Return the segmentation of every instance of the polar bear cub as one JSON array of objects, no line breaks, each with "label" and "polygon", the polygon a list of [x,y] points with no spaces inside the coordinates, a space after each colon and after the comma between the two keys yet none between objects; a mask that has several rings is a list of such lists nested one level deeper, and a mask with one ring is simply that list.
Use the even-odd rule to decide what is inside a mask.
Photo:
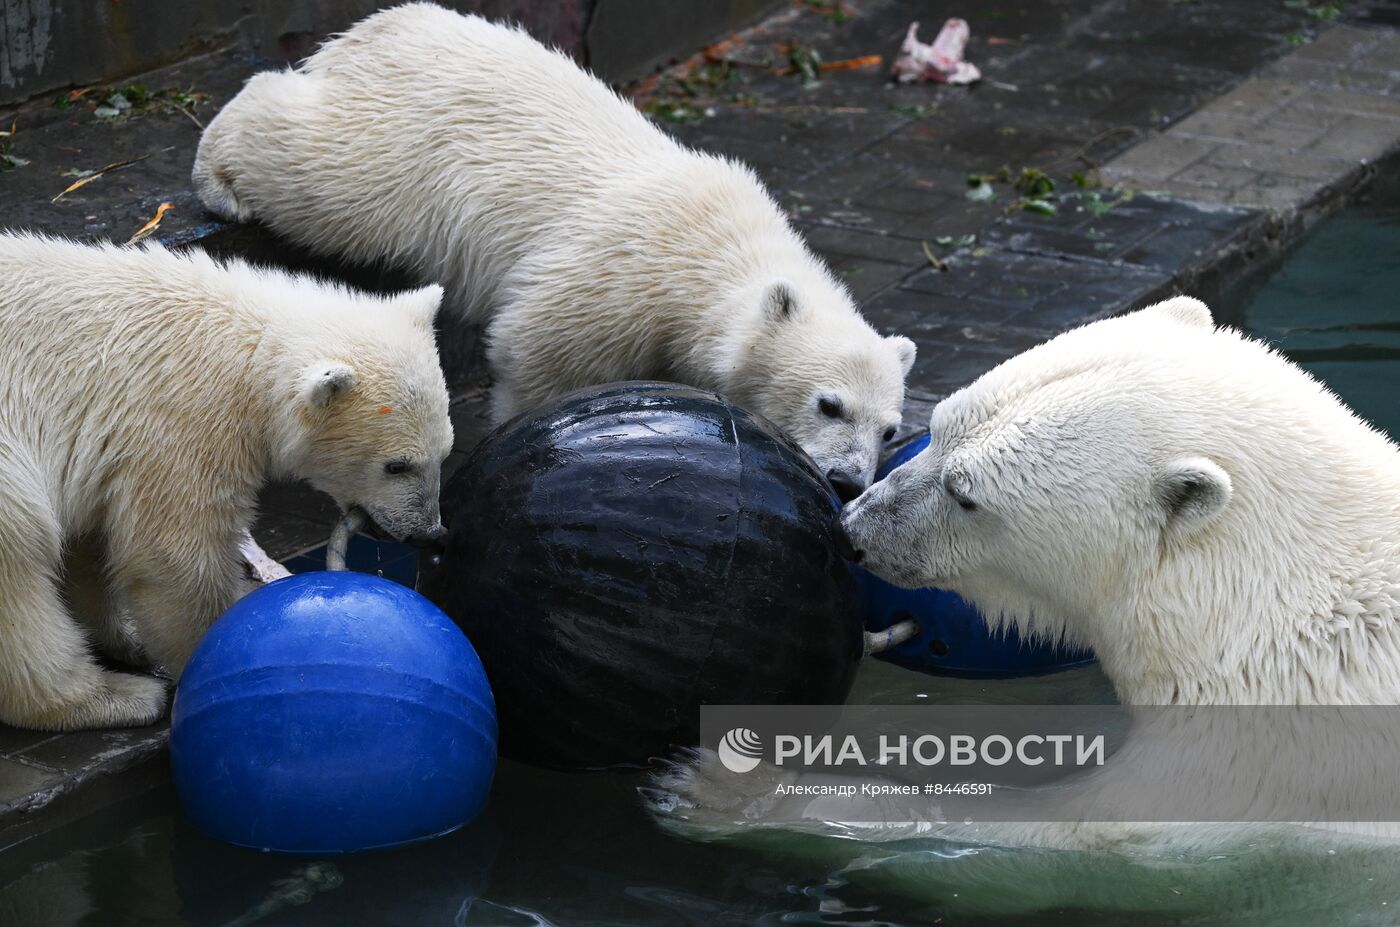
[{"label": "polar bear cub", "polygon": [[438,471],[452,443],[446,387],[436,356],[433,325],[442,290],[432,287],[387,298],[352,293],[338,287],[234,262],[222,266],[203,254],[93,247],[23,235],[0,235],[0,327],[7,337],[0,344],[0,722],[32,728],[57,730],[150,723],[164,712],[164,684],[153,678],[102,670],[89,656],[89,637],[130,659],[130,627],[147,657],[177,677],[205,629],[247,589],[237,545],[253,521],[257,491],[269,478],[304,478],[341,504],[364,508],[383,529],[398,536],[439,533]]},{"label": "polar bear cub", "polygon": [[523,32],[422,2],[374,14],[322,48],[297,71],[257,74],[205,130],[194,166],[193,180],[206,207],[229,218],[261,221],[300,244],[362,262],[391,261],[446,284],[450,301],[488,326],[488,357],[494,376],[493,413],[499,421],[573,389],[621,379],[670,379],[719,392],[776,422],[808,451],[842,496],[850,498],[871,483],[880,450],[900,422],[904,379],[916,356],[911,340],[878,335],[856,310],[847,291],[801,241],[753,173],[737,162],[685,149],[564,55],[544,48]]}]

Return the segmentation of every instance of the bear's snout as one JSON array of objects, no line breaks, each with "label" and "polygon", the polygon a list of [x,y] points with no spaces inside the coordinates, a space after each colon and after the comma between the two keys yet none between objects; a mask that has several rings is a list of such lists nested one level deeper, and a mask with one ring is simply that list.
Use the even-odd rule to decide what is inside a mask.
[{"label": "bear's snout", "polygon": [[853,543],[845,529],[840,515],[833,522],[831,529],[833,543],[837,552],[841,557],[854,563],[859,563],[864,557],[864,552],[856,547]]},{"label": "bear's snout", "polygon": [[842,502],[847,503],[858,497],[866,488],[864,482],[850,473],[834,468],[827,472],[826,477]]}]

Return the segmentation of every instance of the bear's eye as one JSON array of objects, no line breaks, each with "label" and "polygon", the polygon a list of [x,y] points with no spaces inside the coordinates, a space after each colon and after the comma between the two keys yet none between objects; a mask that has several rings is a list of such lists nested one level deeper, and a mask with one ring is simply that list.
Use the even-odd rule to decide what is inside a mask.
[{"label": "bear's eye", "polygon": [[897,429],[892,426],[887,428],[883,435],[883,439],[884,443],[889,443],[894,439]]},{"label": "bear's eye", "polygon": [[839,400],[829,397],[823,397],[819,399],[818,406],[819,410],[824,416],[832,418],[841,418],[843,414],[843,407]]},{"label": "bear's eye", "polygon": [[410,468],[410,464],[406,461],[400,460],[388,461],[384,466],[385,473],[389,475],[401,475],[408,472]]}]

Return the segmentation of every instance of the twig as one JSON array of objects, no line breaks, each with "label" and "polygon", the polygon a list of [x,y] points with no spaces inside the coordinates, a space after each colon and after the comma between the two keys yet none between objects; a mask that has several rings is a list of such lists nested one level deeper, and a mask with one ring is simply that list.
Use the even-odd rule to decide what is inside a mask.
[{"label": "twig", "polygon": [[704,59],[712,64],[736,67],[743,67],[764,70],[772,69],[772,60],[756,61],[730,57],[712,57],[707,54]]},{"label": "twig", "polygon": [[1135,135],[1140,131],[1136,126],[1121,125],[1103,131],[1097,134],[1073,153],[1063,158],[1058,159],[1050,164],[1056,165],[1077,160],[1083,161],[1086,166],[1092,169],[1096,169],[1100,166],[1098,162],[1087,156],[1088,151],[1098,143],[1116,134],[1127,133]]},{"label": "twig", "polygon": [[949,269],[947,262],[936,257],[932,252],[927,241],[921,241],[922,249],[931,266],[940,272],[947,272]]},{"label": "twig", "polygon": [[191,110],[181,104],[170,101],[170,105],[188,118],[203,132],[205,126],[195,115]]},{"label": "twig", "polygon": [[[51,199],[51,203],[55,203],[65,195],[76,190],[110,172],[116,171],[145,160],[153,156],[154,152],[136,158],[112,163],[103,168],[77,180],[64,190]],[[172,148],[167,148],[162,151],[168,151]]]}]

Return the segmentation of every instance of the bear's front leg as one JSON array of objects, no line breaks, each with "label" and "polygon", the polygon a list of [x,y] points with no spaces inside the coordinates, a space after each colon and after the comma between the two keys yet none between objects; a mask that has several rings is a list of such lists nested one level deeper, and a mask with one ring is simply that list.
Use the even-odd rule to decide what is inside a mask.
[{"label": "bear's front leg", "polygon": [[126,665],[149,669],[150,661],[136,636],[134,624],[126,612],[107,573],[104,549],[96,538],[86,537],[74,542],[65,553],[62,575],[62,595],[74,617],[87,629],[102,652]]},{"label": "bear's front leg", "polygon": [[243,595],[257,587],[246,575],[238,547],[239,531],[215,539],[197,535],[155,538],[146,548],[134,548],[121,557],[113,570],[121,581],[139,637],[151,658],[165,669],[172,679],[178,680],[195,648],[214,621]]}]

